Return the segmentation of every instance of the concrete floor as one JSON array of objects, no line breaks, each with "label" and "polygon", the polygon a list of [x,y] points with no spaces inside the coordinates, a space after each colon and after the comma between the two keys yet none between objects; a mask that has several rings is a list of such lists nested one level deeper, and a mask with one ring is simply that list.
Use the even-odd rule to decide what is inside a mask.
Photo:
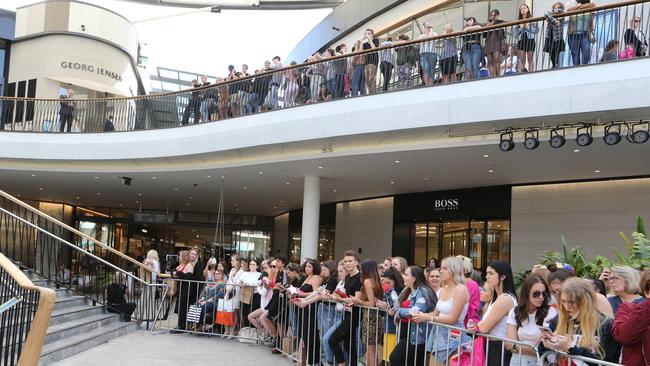
[{"label": "concrete floor", "polygon": [[143,330],[139,330],[53,364],[57,366],[93,366],[136,365],[176,366],[225,365],[269,366],[271,364],[275,366],[287,366],[295,364],[285,357],[271,354],[269,347],[245,344],[232,340],[226,340],[186,334],[174,334],[164,333],[155,335]]}]

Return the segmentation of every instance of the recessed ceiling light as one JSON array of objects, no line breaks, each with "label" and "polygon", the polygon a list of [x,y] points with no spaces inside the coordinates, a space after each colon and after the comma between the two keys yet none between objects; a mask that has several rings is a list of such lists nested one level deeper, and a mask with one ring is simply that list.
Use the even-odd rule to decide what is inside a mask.
[{"label": "recessed ceiling light", "polygon": [[288,185],[292,184],[289,182],[284,183],[287,185]]},{"label": "recessed ceiling light", "polygon": [[335,193],[338,191],[335,189],[334,189],[331,191]]},{"label": "recessed ceiling light", "polygon": [[265,173],[263,171],[259,171],[258,173],[259,175],[263,175]]},{"label": "recessed ceiling light", "polygon": [[238,206],[238,203],[234,203],[234,206]]},{"label": "recessed ceiling light", "polygon": [[138,195],[140,198],[143,194],[142,193],[138,193]]},{"label": "recessed ceiling light", "polygon": [[580,149],[574,149],[573,152],[576,153],[580,152]]},{"label": "recessed ceiling light", "polygon": [[424,181],[431,181],[431,178],[423,178]]},{"label": "recessed ceiling light", "polygon": [[141,202],[138,200],[136,200],[135,203],[138,204]]},{"label": "recessed ceiling light", "polygon": [[239,210],[239,208],[236,208],[237,213]]},{"label": "recessed ceiling light", "polygon": [[99,178],[98,176],[94,176],[95,181],[96,179],[100,179]]},{"label": "recessed ceiling light", "polygon": [[78,196],[74,197],[78,200],[81,198]]},{"label": "recessed ceiling light", "polygon": [[600,173],[602,171],[598,170],[593,171],[596,173]]},{"label": "recessed ceiling light", "polygon": [[39,188],[38,187],[39,191],[43,191],[45,189],[40,187]]},{"label": "recessed ceiling light", "polygon": [[494,173],[494,170],[490,170],[492,169],[488,170],[489,173]]},{"label": "recessed ceiling light", "polygon": [[318,166],[318,169],[323,169],[323,166]]},{"label": "recessed ceiling light", "polygon": [[102,194],[99,192],[96,193],[97,197],[98,196]]},{"label": "recessed ceiling light", "polygon": [[17,197],[21,197],[21,194],[17,194]]},{"label": "recessed ceiling light", "polygon": [[195,198],[193,197],[189,197],[190,200],[193,200]]},{"label": "recessed ceiling light", "polygon": [[186,203],[185,206],[190,206],[190,203]]},{"label": "recessed ceiling light", "polygon": [[284,200],[281,200],[278,202],[283,203],[284,203]]},{"label": "recessed ceiling light", "polygon": [[208,179],[212,177],[210,175],[206,175],[206,179],[207,177]]},{"label": "recessed ceiling light", "polygon": [[123,204],[121,203],[120,202],[119,207],[123,207]]},{"label": "recessed ceiling light", "polygon": [[243,190],[247,190],[247,187],[245,186],[242,187]]},{"label": "recessed ceiling light", "polygon": [[172,188],[175,190],[173,191],[177,191],[180,189],[177,187]]},{"label": "recessed ceiling light", "polygon": [[488,154],[484,154],[483,156],[484,158],[488,158],[490,156]]},{"label": "recessed ceiling light", "polygon": [[395,182],[393,181],[388,182],[391,184],[395,184]]},{"label": "recessed ceiling light", "polygon": [[273,209],[277,209],[277,206],[273,206]]},{"label": "recessed ceiling light", "polygon": [[36,174],[31,174],[32,177],[36,177]]},{"label": "recessed ceiling light", "polygon": [[154,176],[152,176],[152,180],[156,180],[157,178]]},{"label": "recessed ceiling light", "polygon": [[399,164],[401,162],[399,160],[395,160],[395,163]]}]

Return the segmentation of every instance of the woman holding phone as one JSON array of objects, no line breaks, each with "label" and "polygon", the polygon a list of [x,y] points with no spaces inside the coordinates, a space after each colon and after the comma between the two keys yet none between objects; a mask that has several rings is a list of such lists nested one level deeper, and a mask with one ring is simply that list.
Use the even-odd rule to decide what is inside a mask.
[{"label": "woman holding phone", "polygon": [[532,366],[537,365],[537,361],[536,352],[534,348],[540,341],[545,327],[548,329],[549,323],[557,314],[556,309],[549,307],[550,293],[542,276],[531,274],[524,280],[519,297],[518,305],[509,311],[507,321],[507,338],[527,343],[532,347],[521,347],[516,344],[506,344],[505,346],[512,354],[510,365]]}]

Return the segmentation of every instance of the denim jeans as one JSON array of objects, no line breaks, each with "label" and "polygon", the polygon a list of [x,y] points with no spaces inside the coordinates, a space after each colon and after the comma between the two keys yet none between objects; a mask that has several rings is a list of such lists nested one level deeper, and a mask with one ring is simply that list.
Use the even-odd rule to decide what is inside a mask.
[{"label": "denim jeans", "polygon": [[[474,43],[469,45],[469,49],[467,46],[464,46],[462,54],[463,61],[465,65],[465,72],[472,75],[476,79],[479,75],[479,67],[482,55],[482,50],[480,44]],[[465,77],[467,80],[467,75]]]},{"label": "denim jeans", "polygon": [[343,319],[343,315],[341,311],[335,311],[331,323],[329,323],[329,328],[322,327],[322,332],[323,336],[322,343],[322,347],[325,358],[330,365],[334,364],[334,354],[329,344],[329,340],[338,326],[339,326]]},{"label": "denim jeans", "polygon": [[338,88],[337,77],[328,80],[328,89],[329,89],[333,99],[339,98],[338,92]]},{"label": "denim jeans", "polygon": [[318,318],[319,320],[319,332],[323,337],[322,348],[325,358],[329,364],[334,364],[334,355],[328,343],[329,337],[325,337],[329,334],[331,337],[331,331],[339,325],[343,318],[342,312],[335,310],[335,306],[332,304],[323,303],[319,308]]},{"label": "denim jeans", "polygon": [[365,81],[364,66],[366,65],[360,64],[356,64],[354,70],[352,84],[352,96],[357,96],[360,91],[361,96],[366,94],[365,87]]},{"label": "denim jeans", "polygon": [[589,64],[591,56],[591,44],[588,32],[580,32],[578,33],[569,34],[568,40],[574,66],[585,64]]},{"label": "denim jeans", "polygon": [[200,113],[202,122],[206,122],[209,121],[209,107],[212,103],[213,102],[213,98],[206,98],[201,102],[200,107]]},{"label": "denim jeans", "polygon": [[246,111],[247,114],[256,113],[258,109],[259,105],[259,93],[254,92],[250,94],[248,99]]}]

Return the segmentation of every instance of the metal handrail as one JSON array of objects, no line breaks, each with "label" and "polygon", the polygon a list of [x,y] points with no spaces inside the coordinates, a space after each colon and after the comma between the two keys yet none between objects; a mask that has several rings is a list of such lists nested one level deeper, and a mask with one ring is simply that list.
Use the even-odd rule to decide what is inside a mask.
[{"label": "metal handrail", "polygon": [[[4,191],[0,190],[0,196],[5,198],[25,209],[26,209],[35,214],[58,225],[84,239],[90,241],[94,244],[104,249],[137,266],[142,269],[162,278],[170,277],[168,274],[157,272],[147,267],[143,264],[129,256],[122,253],[94,238],[41,211],[23,202]],[[81,250],[78,246],[74,246],[76,249]],[[90,252],[89,255],[93,256]]]},{"label": "metal handrail", "polygon": [[[29,329],[20,353],[18,357],[18,366],[36,365],[39,361],[42,347],[44,343],[49,321],[54,303],[56,298],[56,294],[54,290],[47,288],[35,286],[20,269],[0,252],[0,267],[11,276],[11,277],[21,289],[38,293],[38,304],[35,312],[33,318],[26,319],[28,323]],[[30,312],[18,310],[21,314],[25,315]],[[12,357],[8,357],[10,363]],[[3,348],[6,343],[3,342]],[[6,311],[13,311],[11,309]]]}]

